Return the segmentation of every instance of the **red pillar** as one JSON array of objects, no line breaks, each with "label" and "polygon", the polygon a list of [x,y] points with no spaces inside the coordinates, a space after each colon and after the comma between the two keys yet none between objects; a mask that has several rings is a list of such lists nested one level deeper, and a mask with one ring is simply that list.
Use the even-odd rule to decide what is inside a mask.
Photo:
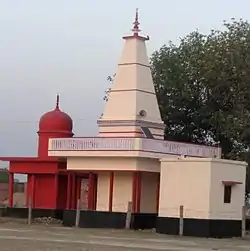
[{"label": "red pillar", "polygon": [[13,199],[14,183],[14,175],[13,173],[9,173],[9,207],[13,207]]},{"label": "red pillar", "polygon": [[135,213],[136,211],[136,191],[137,185],[136,187],[137,179],[137,173],[135,172],[133,173],[132,188],[132,212]]},{"label": "red pillar", "polygon": [[89,185],[88,190],[88,210],[94,210],[94,190],[95,178],[93,173],[89,173],[89,182],[88,187]]},{"label": "red pillar", "polygon": [[31,184],[32,180],[31,182],[32,179],[30,174],[28,174],[26,186],[26,205],[27,209],[29,206],[29,200],[31,196]]},{"label": "red pillar", "polygon": [[94,179],[93,184],[94,182],[93,195],[93,210],[96,210],[97,196],[97,174],[95,174],[93,178]]},{"label": "red pillar", "polygon": [[33,173],[31,176],[31,197],[32,201],[31,202],[32,204],[32,208],[35,208],[35,176]]},{"label": "red pillar", "polygon": [[71,196],[71,175],[72,174],[68,173],[67,180],[67,193],[66,208],[68,209],[72,209],[70,208]]},{"label": "red pillar", "polygon": [[57,208],[57,204],[58,192],[58,174],[55,174],[54,179],[54,191],[55,195],[54,208],[56,209]]},{"label": "red pillar", "polygon": [[135,172],[133,173],[132,190],[132,212],[134,212],[135,213],[140,212],[141,193],[141,173],[139,172]]},{"label": "red pillar", "polygon": [[136,192],[137,192],[136,195],[137,193],[136,198],[136,212],[139,213],[140,211],[141,195],[141,174],[142,174],[141,172],[137,172],[137,176],[136,189],[137,187]]},{"label": "red pillar", "polygon": [[75,194],[76,188],[75,176],[76,178],[75,174],[72,174],[72,189],[71,193],[72,191],[71,196],[71,209],[76,209],[76,198]]},{"label": "red pillar", "polygon": [[114,178],[114,172],[110,172],[110,177],[109,192],[109,211],[112,212],[113,202],[113,194]]}]

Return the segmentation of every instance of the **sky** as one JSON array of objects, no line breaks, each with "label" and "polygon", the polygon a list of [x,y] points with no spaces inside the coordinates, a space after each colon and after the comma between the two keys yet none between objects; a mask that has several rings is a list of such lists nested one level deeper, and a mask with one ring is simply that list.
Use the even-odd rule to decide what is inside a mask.
[{"label": "sky", "polygon": [[61,109],[69,114],[74,121],[74,133],[78,136],[95,136],[97,132],[96,121],[102,112],[104,102],[102,98],[106,89],[109,85],[106,79],[115,72],[117,64],[123,45],[122,36],[130,34],[135,13],[135,9],[139,7],[140,22],[143,35],[149,35],[151,39],[148,43],[148,54],[152,53],[170,40],[177,44],[180,38],[197,29],[201,32],[207,33],[212,29],[220,29],[223,21],[232,18],[249,20],[250,14],[250,1],[244,0],[211,0],[207,1],[197,0],[156,0],[152,1],[138,0],[129,0],[123,1],[113,0],[0,0],[0,141],[0,156],[34,156],[37,152],[37,131],[39,118],[45,112],[55,108],[56,94],[60,92],[60,103]]}]

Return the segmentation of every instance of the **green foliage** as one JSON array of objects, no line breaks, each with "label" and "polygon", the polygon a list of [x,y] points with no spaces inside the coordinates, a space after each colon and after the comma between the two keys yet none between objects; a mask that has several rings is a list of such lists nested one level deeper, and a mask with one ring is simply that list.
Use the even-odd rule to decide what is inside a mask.
[{"label": "green foliage", "polygon": [[236,21],[233,19],[229,22],[225,22],[223,31],[213,30],[207,35],[202,34],[197,31],[193,32],[181,40],[178,46],[171,43],[162,47],[152,55],[151,60],[153,78],[163,119],[166,125],[166,130],[165,135],[166,139],[205,144],[210,146],[219,141],[222,147],[223,157],[233,159],[250,160],[248,152],[250,141],[250,24],[242,20]]}]

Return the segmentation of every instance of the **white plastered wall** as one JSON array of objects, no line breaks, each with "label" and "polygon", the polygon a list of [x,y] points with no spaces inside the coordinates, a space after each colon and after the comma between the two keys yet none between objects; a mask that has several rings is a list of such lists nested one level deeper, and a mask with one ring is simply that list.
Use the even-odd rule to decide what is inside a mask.
[{"label": "white plastered wall", "polygon": [[[244,204],[245,200],[245,187],[246,167],[245,163],[240,162],[224,161],[223,162],[219,161],[214,161],[211,165],[212,171],[211,180],[210,203],[210,219],[231,219],[240,220],[242,216],[242,208]],[[224,186],[222,181],[234,181],[242,184],[236,184],[232,186],[231,203],[224,203]]]},{"label": "white plastered wall", "polygon": [[[159,210],[159,217],[170,217],[179,218],[179,211],[180,205],[184,205],[184,218],[210,219],[235,219],[240,220],[242,211],[243,201],[242,199],[245,191],[245,163],[241,162],[213,159],[190,158],[170,159],[171,158],[162,160],[161,165],[160,193]],[[227,180],[241,182],[243,183],[232,188],[232,204],[225,204],[223,200],[224,192],[222,181]]]},{"label": "white plastered wall", "polygon": [[170,161],[165,162],[165,159],[161,164],[160,192],[159,211],[159,217],[171,217],[178,218],[180,205],[184,205],[185,209],[184,217],[189,218],[198,218],[205,219],[209,218],[209,199],[210,181],[210,171],[211,171],[209,163],[197,162],[187,162],[179,161],[176,159],[170,159]]},{"label": "white plastered wall", "polygon": [[128,202],[131,201],[132,201],[132,191],[133,177],[133,173],[131,172],[116,172],[114,176],[114,182],[113,201],[113,212],[127,212],[128,206]]}]

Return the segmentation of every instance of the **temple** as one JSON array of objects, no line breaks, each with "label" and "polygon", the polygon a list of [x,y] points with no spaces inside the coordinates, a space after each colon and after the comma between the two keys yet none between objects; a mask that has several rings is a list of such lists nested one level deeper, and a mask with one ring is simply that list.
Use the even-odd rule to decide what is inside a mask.
[{"label": "temple", "polygon": [[59,110],[58,101],[55,110],[42,116],[39,126],[38,158],[4,158],[10,161],[10,173],[25,173],[29,174],[28,185],[28,199],[31,192],[34,207],[62,209],[64,225],[74,225],[76,214],[76,202],[84,200],[80,192],[81,179],[87,179],[88,187],[87,208],[80,211],[80,227],[119,228],[125,228],[128,212],[132,213],[129,227],[135,229],[156,228],[157,233],[174,234],[179,234],[180,208],[182,208],[184,220],[183,234],[210,237],[239,236],[241,232],[241,221],[245,187],[246,163],[233,161],[221,160],[221,148],[216,147],[169,141],[164,140],[165,126],[160,113],[151,73],[146,46],[149,37],[140,35],[138,11],[136,11],[132,34],[124,37],[124,47],[117,68],[114,81],[105,104],[103,114],[97,122],[99,130],[98,137],[73,137],[72,128],[72,121],[69,116]]},{"label": "temple", "polygon": [[71,138],[73,135],[73,123],[71,117],[59,109],[59,95],[57,95],[56,105],[54,110],[48,112],[41,116],[39,123],[38,138],[38,148],[37,157],[0,157],[0,161],[9,161],[9,190],[8,203],[10,208],[14,207],[13,196],[14,174],[27,174],[26,199],[26,207],[28,207],[31,202],[33,208],[42,209],[75,209],[77,202],[77,194],[80,190],[80,180],[89,178],[87,174],[83,174],[67,171],[67,164],[66,160],[48,156],[48,147],[49,139],[61,137],[66,138]]}]

